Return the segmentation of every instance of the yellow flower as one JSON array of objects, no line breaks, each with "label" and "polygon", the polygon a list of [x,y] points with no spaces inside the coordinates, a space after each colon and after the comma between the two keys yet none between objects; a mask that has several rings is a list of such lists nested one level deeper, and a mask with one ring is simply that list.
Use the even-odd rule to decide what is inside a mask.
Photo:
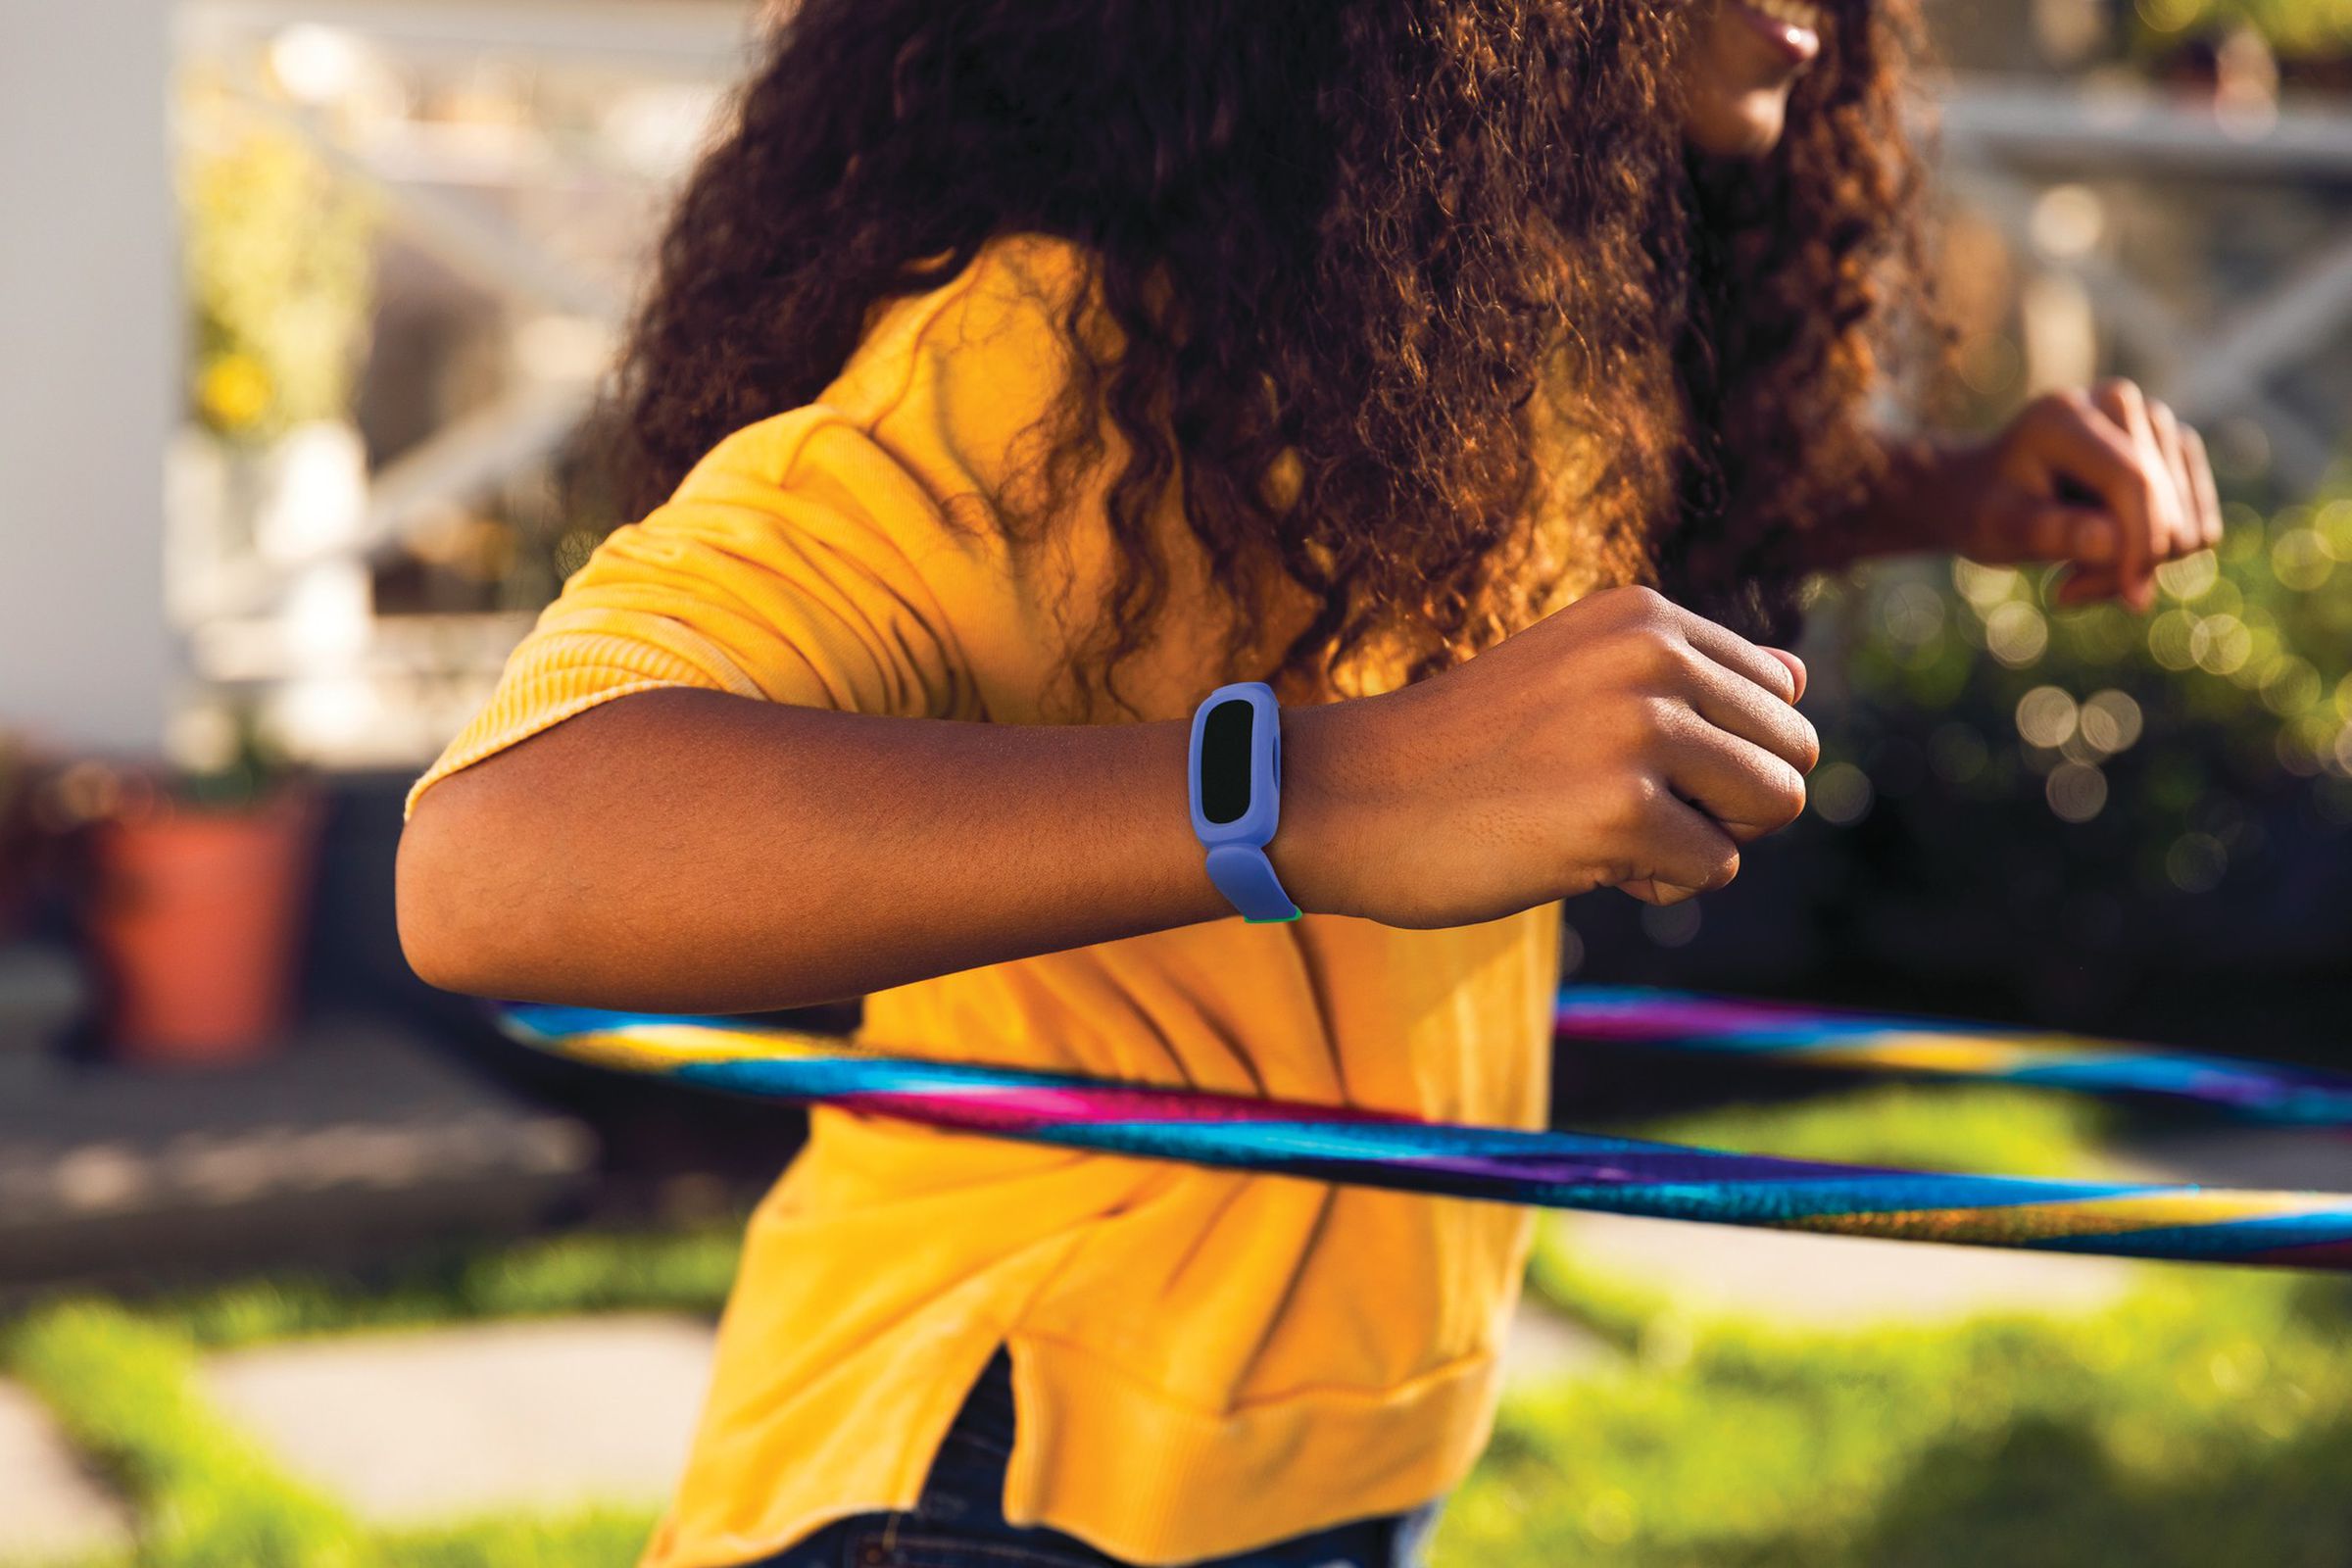
[{"label": "yellow flower", "polygon": [[235,431],[256,423],[270,408],[273,390],[267,369],[251,356],[234,351],[216,357],[202,368],[197,389],[198,404],[206,417],[222,430]]}]

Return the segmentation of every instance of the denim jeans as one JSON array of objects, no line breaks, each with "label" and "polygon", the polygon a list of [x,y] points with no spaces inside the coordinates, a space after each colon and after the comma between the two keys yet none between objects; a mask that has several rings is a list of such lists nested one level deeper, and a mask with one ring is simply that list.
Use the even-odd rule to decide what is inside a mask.
[{"label": "denim jeans", "polygon": [[[836,1521],[752,1568],[1123,1568],[1120,1561],[1060,1531],[1009,1525],[1002,1514],[1002,1494],[1015,1428],[1009,1355],[1001,1348],[976,1384],[944,1439],[914,1510],[858,1515]],[[1421,1568],[1423,1548],[1440,1507],[1434,1502],[1404,1514],[1355,1521],[1198,1564],[1195,1568]],[[1202,1508],[1216,1507],[1216,1498],[1201,1498]]]}]

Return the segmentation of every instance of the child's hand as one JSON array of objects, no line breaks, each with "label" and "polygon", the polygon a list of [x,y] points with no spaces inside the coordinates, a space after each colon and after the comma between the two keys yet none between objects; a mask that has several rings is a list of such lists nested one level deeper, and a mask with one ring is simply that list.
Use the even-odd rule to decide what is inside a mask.
[{"label": "child's hand", "polygon": [[1390,695],[1286,711],[1282,824],[1268,851],[1291,893],[1308,911],[1351,913],[1409,928],[1478,923],[1606,885],[1662,906],[1728,883],[1738,871],[1740,845],[1793,821],[1805,804],[1804,775],[1819,759],[1816,733],[1795,708],[1805,671],[1795,656],[1759,647],[1644,588],[1600,592],[1557,612],[1459,667]]},{"label": "child's hand", "polygon": [[2155,567],[2219,543],[2222,529],[2219,502],[2205,445],[2197,432],[2129,380],[2111,380],[2090,391],[2060,392],[2036,399],[1987,444],[1947,458],[1936,479],[1950,507],[1949,549],[1985,564],[2066,562],[2074,567],[2058,593],[2062,605],[2119,596],[2135,611],[2153,605]]}]

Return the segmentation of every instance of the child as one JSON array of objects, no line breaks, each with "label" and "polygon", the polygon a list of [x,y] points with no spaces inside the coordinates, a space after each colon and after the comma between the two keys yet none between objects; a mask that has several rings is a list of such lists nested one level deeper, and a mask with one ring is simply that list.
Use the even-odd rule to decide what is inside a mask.
[{"label": "child", "polygon": [[[682,198],[621,370],[616,454],[633,509],[514,653],[495,697],[414,790],[399,877],[403,937],[421,975],[459,991],[614,1007],[728,1013],[865,996],[861,1037],[881,1049],[1530,1128],[1543,1124],[1561,899],[1608,885],[1664,904],[1731,880],[1741,845],[1794,817],[1815,754],[1798,660],[1775,649],[1799,573],[1892,548],[2075,563],[2070,593],[2146,603],[2155,564],[2212,542],[2218,512],[2196,436],[2128,384],[2040,401],[1988,444],[1937,448],[1867,427],[1920,281],[1900,93],[1909,0],[802,0]],[[657,1568],[742,1564],[1403,1564],[1487,1439],[1531,1220],[1513,1208],[1031,1147],[820,1108],[808,1146],[754,1217],[690,1470],[646,1561]],[[1196,769],[1251,767],[1281,813],[1262,859],[1212,880],[1191,811]],[[1254,680],[1280,699],[1278,782],[1247,727],[1195,758],[1191,719],[1213,688]]]}]

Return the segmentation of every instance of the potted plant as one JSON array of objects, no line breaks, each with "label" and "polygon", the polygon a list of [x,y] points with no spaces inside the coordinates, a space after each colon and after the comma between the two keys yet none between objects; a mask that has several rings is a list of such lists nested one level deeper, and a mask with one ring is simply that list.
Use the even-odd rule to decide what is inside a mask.
[{"label": "potted plant", "polygon": [[107,1050],[120,1059],[143,1063],[211,1064],[251,1060],[281,1046],[297,1001],[301,944],[315,874],[323,795],[309,772],[287,766],[250,712],[222,716],[221,743],[211,765],[175,770],[128,771],[102,793],[106,808],[89,823],[85,932],[103,995],[101,1028]]}]

